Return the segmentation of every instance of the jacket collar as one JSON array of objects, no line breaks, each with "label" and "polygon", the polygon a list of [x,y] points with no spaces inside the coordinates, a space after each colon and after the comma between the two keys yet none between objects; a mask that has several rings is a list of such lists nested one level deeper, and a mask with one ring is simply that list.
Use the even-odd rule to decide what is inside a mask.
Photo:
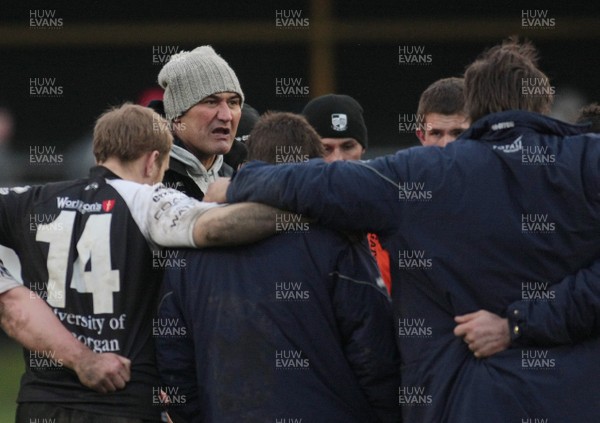
[{"label": "jacket collar", "polygon": [[468,130],[461,134],[460,139],[467,139],[485,141],[498,141],[507,137],[512,132],[517,132],[521,134],[525,132],[534,132],[540,134],[549,135],[566,136],[577,135],[589,132],[589,125],[574,125],[566,123],[556,119],[532,112],[517,110],[511,110],[490,114],[476,121]]}]

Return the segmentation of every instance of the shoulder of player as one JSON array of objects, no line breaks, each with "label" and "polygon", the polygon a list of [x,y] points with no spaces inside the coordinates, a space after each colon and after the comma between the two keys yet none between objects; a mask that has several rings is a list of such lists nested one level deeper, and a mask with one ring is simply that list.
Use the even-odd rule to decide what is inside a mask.
[{"label": "shoulder of player", "polygon": [[23,207],[23,205],[32,205],[35,203],[45,202],[49,199],[54,198],[72,188],[74,181],[65,181],[61,182],[54,182],[41,185],[31,185],[7,188],[9,187],[4,187],[0,188],[0,199],[4,197],[10,197],[10,201],[13,202],[18,203],[19,207]]},{"label": "shoulder of player", "polygon": [[34,200],[36,204],[43,203],[50,201],[55,201],[56,199],[65,198],[72,200],[82,200],[86,191],[91,191],[96,189],[99,187],[99,183],[94,180],[85,178],[87,179],[81,179],[48,183],[43,185],[39,185],[31,187],[31,196]]},{"label": "shoulder of player", "polygon": [[159,203],[164,196],[173,197],[181,197],[181,199],[189,199],[189,197],[180,191],[167,187],[160,183],[152,185],[142,184],[131,181],[119,179],[107,180],[107,184],[111,186],[126,202],[129,206],[139,201],[155,203]]}]

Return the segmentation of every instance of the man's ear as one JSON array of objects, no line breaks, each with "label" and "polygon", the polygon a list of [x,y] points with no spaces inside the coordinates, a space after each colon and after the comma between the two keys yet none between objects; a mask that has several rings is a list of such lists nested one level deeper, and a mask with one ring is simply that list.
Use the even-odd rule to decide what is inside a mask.
[{"label": "man's ear", "polygon": [[181,116],[180,116],[176,118],[174,118],[171,122],[170,120],[169,126],[171,134],[178,135],[182,129],[183,130],[185,128],[185,124],[181,124]]},{"label": "man's ear", "polygon": [[144,177],[152,177],[156,171],[157,168],[160,168],[160,164],[158,161],[160,154],[156,149],[151,152],[149,152],[144,155]]},{"label": "man's ear", "polygon": [[425,135],[421,128],[417,128],[416,133],[417,138],[419,139],[422,144],[426,143],[425,142]]}]

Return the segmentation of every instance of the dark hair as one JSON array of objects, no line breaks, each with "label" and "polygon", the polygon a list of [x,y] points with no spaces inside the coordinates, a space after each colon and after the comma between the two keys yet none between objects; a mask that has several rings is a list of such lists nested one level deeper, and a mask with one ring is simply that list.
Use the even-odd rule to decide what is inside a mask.
[{"label": "dark hair", "polygon": [[597,103],[592,103],[581,108],[575,121],[575,123],[591,123],[590,132],[600,133],[600,105]]},{"label": "dark hair", "polygon": [[260,160],[274,164],[305,161],[311,158],[322,157],[324,152],[319,136],[303,116],[285,112],[267,112],[260,117],[252,130],[246,143],[249,160]]},{"label": "dark hair", "polygon": [[465,114],[464,78],[451,77],[438,80],[428,86],[426,90],[421,95],[418,106],[417,112],[420,117],[430,113],[436,113],[446,115]]},{"label": "dark hair", "polygon": [[[554,89],[550,86],[548,78],[542,71],[537,68],[537,51],[530,41],[519,42],[518,37],[511,37],[499,45],[495,46],[485,52],[474,62],[468,66],[464,74],[465,86],[466,110],[472,122],[488,114],[508,110],[525,110],[540,113],[549,113],[552,102]],[[532,80],[540,92],[528,93],[524,88],[526,84],[531,84]]]}]

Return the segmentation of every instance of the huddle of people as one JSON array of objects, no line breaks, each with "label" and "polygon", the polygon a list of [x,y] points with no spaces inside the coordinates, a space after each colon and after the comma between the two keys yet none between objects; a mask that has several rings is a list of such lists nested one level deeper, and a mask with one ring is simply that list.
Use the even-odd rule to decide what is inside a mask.
[{"label": "huddle of people", "polygon": [[[311,100],[300,114],[269,112],[261,116],[248,105],[234,70],[208,45],[174,55],[158,74],[165,98],[146,107],[126,104],[103,113],[95,125],[93,150],[98,165],[82,180],[0,190],[0,244],[14,250],[22,263],[23,287],[0,265],[0,325],[25,348],[26,370],[18,397],[17,423],[50,417],[58,421],[123,422],[162,421],[187,422],[518,422],[535,420],[594,422],[600,420],[600,388],[587,380],[600,370],[600,308],[599,271],[600,200],[597,185],[600,144],[588,125],[572,125],[547,117],[553,97],[524,95],[519,88],[525,78],[549,85],[531,44],[510,39],[484,52],[465,72],[464,78],[444,78],[426,88],[418,104],[420,146],[368,161],[360,160],[368,147],[368,133],[360,104],[349,95],[329,94]],[[592,106],[583,112],[581,122],[593,121],[597,111]]]}]

